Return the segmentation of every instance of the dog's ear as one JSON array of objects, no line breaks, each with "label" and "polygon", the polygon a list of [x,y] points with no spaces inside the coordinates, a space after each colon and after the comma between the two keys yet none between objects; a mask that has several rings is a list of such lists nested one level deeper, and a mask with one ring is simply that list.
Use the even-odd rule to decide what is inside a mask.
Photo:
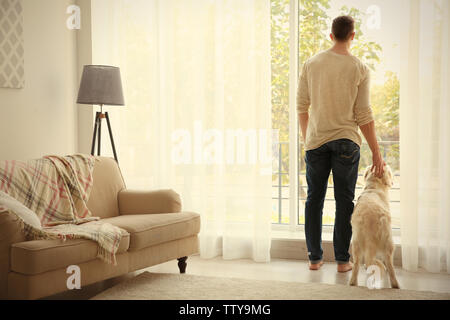
[{"label": "dog's ear", "polygon": [[387,186],[391,187],[393,183],[393,178],[392,173],[389,167],[385,167],[385,170],[382,179],[383,184],[387,185]]}]

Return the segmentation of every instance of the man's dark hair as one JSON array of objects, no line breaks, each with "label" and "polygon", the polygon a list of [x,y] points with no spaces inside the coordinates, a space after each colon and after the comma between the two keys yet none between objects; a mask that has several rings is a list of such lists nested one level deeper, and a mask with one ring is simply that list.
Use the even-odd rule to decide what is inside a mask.
[{"label": "man's dark hair", "polygon": [[350,35],[354,30],[354,19],[350,16],[339,16],[333,20],[332,27],[332,32],[334,36],[334,38],[338,41],[347,41]]}]

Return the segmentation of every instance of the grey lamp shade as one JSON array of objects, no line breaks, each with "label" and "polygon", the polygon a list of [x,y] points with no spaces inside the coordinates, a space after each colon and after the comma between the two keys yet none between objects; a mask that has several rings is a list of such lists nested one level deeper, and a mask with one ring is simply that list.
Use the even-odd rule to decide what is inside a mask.
[{"label": "grey lamp shade", "polygon": [[124,102],[121,79],[119,67],[96,65],[84,65],[77,101],[78,104],[103,105],[110,105],[123,106]]}]

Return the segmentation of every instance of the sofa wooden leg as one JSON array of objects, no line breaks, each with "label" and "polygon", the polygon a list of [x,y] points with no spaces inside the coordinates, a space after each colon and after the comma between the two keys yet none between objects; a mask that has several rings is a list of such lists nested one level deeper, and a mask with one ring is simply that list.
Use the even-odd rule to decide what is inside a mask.
[{"label": "sofa wooden leg", "polygon": [[186,256],[184,257],[182,257],[177,259],[178,261],[178,265],[180,272],[181,273],[185,273],[187,263],[186,262],[186,261],[188,257]]}]

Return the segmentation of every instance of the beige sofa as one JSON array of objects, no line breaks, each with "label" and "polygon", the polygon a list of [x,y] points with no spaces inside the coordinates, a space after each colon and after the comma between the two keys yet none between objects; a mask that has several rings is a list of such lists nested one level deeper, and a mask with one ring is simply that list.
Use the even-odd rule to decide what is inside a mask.
[{"label": "beige sofa", "polygon": [[94,182],[88,204],[93,216],[98,216],[104,221],[117,226],[125,230],[116,256],[117,266],[106,264],[97,258],[97,243],[83,239],[62,241],[58,240],[39,240],[27,241],[20,228],[18,219],[13,214],[0,214],[0,299],[36,299],[67,291],[67,279],[71,274],[66,273],[68,265],[79,265],[81,272],[81,287],[86,285],[175,259],[177,259],[181,274],[185,271],[187,256],[198,252],[198,234],[200,230],[200,217],[197,213],[181,211],[180,196],[171,190],[164,190],[144,192],[127,190],[118,166],[113,159],[98,157],[93,171]]}]

